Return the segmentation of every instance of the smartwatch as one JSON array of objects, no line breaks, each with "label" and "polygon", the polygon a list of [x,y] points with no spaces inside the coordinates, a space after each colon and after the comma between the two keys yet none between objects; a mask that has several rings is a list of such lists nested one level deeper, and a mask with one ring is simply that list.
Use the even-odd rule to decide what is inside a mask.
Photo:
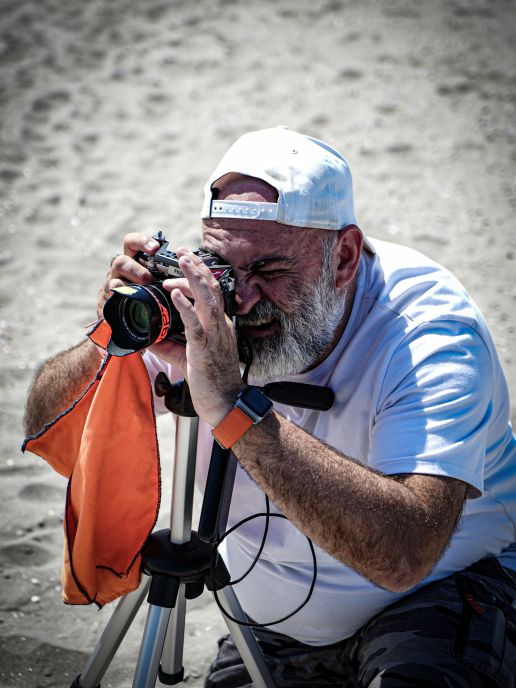
[{"label": "smartwatch", "polygon": [[256,387],[250,385],[240,393],[233,408],[217,426],[212,431],[213,436],[220,446],[225,449],[231,448],[236,441],[242,437],[252,425],[260,422],[270,411],[273,405],[271,400]]}]

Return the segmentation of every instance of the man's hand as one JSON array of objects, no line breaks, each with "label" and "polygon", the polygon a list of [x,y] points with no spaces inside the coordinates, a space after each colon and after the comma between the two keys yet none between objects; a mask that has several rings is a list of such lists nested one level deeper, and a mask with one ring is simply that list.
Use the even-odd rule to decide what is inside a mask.
[{"label": "man's hand", "polygon": [[[185,278],[164,281],[164,288],[170,291],[172,302],[182,318],[185,328],[186,348],[169,340],[150,347],[152,351],[180,369],[188,382],[195,410],[200,417],[212,426],[218,424],[231,409],[239,392],[243,387],[240,373],[235,328],[225,313],[223,299],[218,282],[201,260],[190,251],[183,248],[177,250],[180,268]],[[194,300],[194,304],[190,303],[189,298]]]},{"label": "man's hand", "polygon": [[150,237],[139,233],[131,233],[124,236],[123,250],[123,254],[117,256],[113,259],[107,272],[105,281],[99,292],[97,311],[99,319],[103,317],[103,309],[105,302],[109,299],[112,294],[112,289],[128,283],[148,284],[153,281],[153,278],[147,269],[134,260],[134,256],[140,251],[153,254],[159,249],[159,243]]}]

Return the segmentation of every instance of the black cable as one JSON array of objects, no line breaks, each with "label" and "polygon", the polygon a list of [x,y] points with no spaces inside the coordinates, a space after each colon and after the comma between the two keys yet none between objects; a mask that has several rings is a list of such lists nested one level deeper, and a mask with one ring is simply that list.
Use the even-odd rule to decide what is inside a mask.
[{"label": "black cable", "polygon": [[248,339],[239,336],[238,341],[238,345],[239,357],[242,363],[243,362],[245,367],[242,375],[242,379],[245,385],[249,384],[248,383],[248,377],[249,373],[253,360],[253,354],[252,347]]},{"label": "black cable", "polygon": [[[266,505],[264,533],[263,534],[260,546],[251,564],[245,573],[235,580],[231,580],[228,584],[234,586],[240,582],[250,574],[258,561],[264,548],[268,532],[270,521],[270,503],[267,495],[265,495]],[[215,551],[215,555],[216,557],[218,548],[223,541],[225,539],[235,530],[249,520],[255,516],[242,520],[224,533],[217,543],[217,547]]]},{"label": "black cable", "polygon": [[[245,573],[241,575],[238,579],[230,580],[226,585],[234,586],[243,580],[252,571],[259,559],[264,548],[268,532],[271,513],[270,512],[270,503],[267,495],[264,495],[266,502],[266,513],[261,515],[265,516],[266,520],[264,531],[260,545],[252,563]],[[256,514],[245,518],[233,526],[220,537],[217,542],[212,555],[211,566],[212,579],[221,585],[221,582],[216,579],[216,559],[218,555],[218,548],[227,537],[244,524],[257,517]]]},{"label": "black cable", "polygon": [[[309,590],[306,597],[301,604],[288,614],[280,618],[270,622],[247,622],[237,619],[229,614],[225,608],[221,604],[215,585],[213,591],[215,601],[222,614],[227,618],[240,625],[244,626],[260,628],[275,625],[283,622],[297,614],[309,601],[313,593],[317,577],[317,561],[314,547],[310,538],[306,537],[311,551],[313,564],[313,575]],[[268,530],[269,521],[271,517],[276,517],[288,520],[283,514],[270,513],[270,507],[268,499],[266,495],[266,513],[258,513],[244,518],[223,534],[217,543],[212,560],[212,578],[215,582],[215,561],[218,554],[218,547],[229,535],[246,523],[257,518],[266,517],[266,525],[260,546],[257,554],[248,570],[235,581],[230,581],[229,585],[235,585],[246,577],[254,567],[259,559],[264,547]]]}]

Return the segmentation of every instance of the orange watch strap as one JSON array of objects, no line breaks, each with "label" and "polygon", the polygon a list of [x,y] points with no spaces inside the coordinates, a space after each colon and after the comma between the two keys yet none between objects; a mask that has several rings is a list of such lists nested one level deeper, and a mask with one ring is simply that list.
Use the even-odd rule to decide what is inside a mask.
[{"label": "orange watch strap", "polygon": [[223,448],[228,449],[253,425],[253,419],[238,407],[234,407],[217,426],[213,429],[212,433],[216,440]]}]

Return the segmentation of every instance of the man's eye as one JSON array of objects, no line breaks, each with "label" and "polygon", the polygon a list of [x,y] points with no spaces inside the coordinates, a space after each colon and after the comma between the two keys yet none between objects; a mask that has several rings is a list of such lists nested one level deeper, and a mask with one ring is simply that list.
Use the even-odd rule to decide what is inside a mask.
[{"label": "man's eye", "polygon": [[257,274],[264,277],[273,277],[285,275],[287,271],[285,269],[281,269],[277,268],[279,269],[263,269],[257,270],[255,274]]}]

